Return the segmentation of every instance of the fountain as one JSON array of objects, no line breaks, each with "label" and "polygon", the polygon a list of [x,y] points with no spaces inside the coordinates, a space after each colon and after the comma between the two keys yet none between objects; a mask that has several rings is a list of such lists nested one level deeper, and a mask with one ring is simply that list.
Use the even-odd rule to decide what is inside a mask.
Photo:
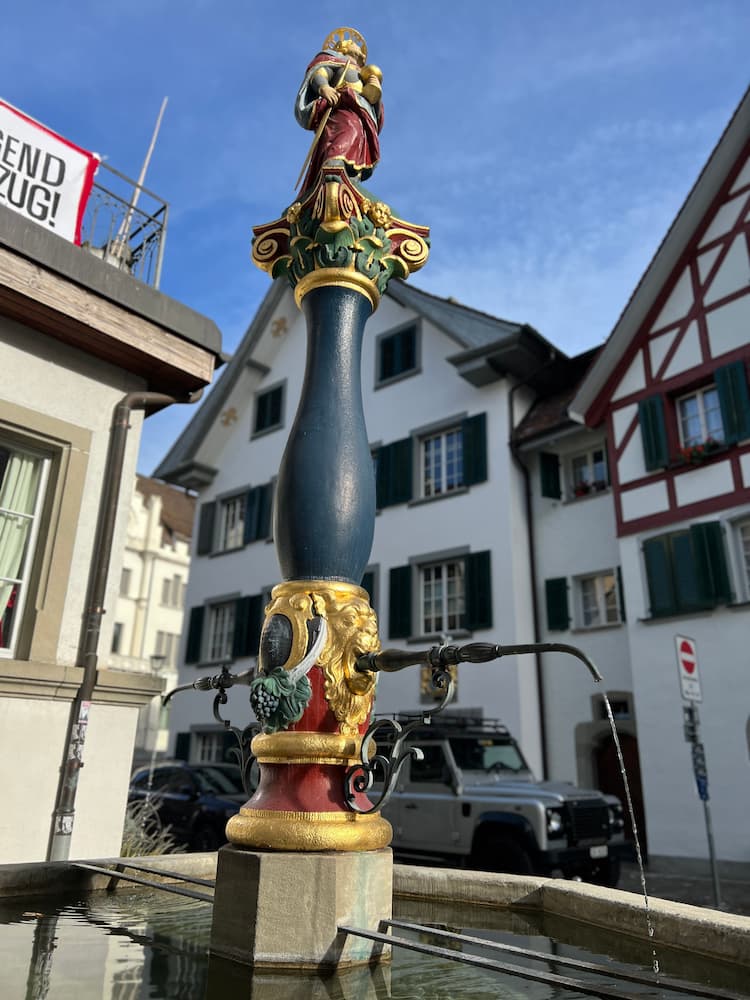
[{"label": "fountain", "polygon": [[[178,957],[175,967],[187,983],[180,997],[224,997],[233,989],[255,997],[389,997],[392,979],[423,996],[475,996],[492,982],[473,979],[469,966],[512,977],[526,996],[631,996],[638,987],[643,995],[740,996],[748,955],[750,920],[652,900],[648,930],[638,896],[545,878],[392,866],[390,824],[378,813],[408,748],[407,731],[396,728],[392,758],[382,758],[372,747],[375,728],[369,726],[378,672],[422,664],[431,668],[433,685],[444,693],[438,712],[451,698],[451,667],[540,648],[489,644],[445,645],[421,652],[381,651],[375,614],[360,584],[371,548],[375,511],[375,485],[361,398],[360,355],[366,322],[392,277],[406,278],[428,259],[429,230],[401,219],[363,186],[378,161],[382,73],[367,61],[366,41],[351,27],[330,33],[306,72],[295,107],[299,122],[315,132],[300,195],[277,220],[254,228],[253,260],[276,280],[289,281],[308,324],[307,366],[299,406],[279,471],[274,536],[284,579],[273,589],[261,636],[258,675],[232,675],[229,669],[191,685],[216,692],[215,713],[233,684],[247,683],[259,730],[233,728],[245,753],[250,743],[261,774],[256,792],[227,825],[228,845],[215,854],[0,868],[0,920],[7,926],[0,954],[13,982],[18,927],[34,928],[23,971],[28,999],[43,1000],[70,927],[87,928],[83,947],[103,947],[90,928],[151,950],[139,981],[149,982],[151,997],[172,995],[154,972],[161,952]],[[581,980],[585,956],[576,951],[605,932],[616,932],[593,950],[600,957],[626,950],[616,967],[606,958],[592,964],[596,980]],[[132,886],[144,882],[182,897],[175,912]],[[671,980],[685,965],[685,952],[706,956],[686,987]],[[457,977],[434,980],[447,958],[463,960]],[[654,947],[668,957],[657,981],[648,973]],[[574,654],[596,672],[584,654],[570,646],[542,646]],[[75,972],[75,996],[122,995],[115,991],[86,994]],[[547,955],[540,959],[533,947],[541,935],[548,939]],[[373,779],[379,768],[384,788],[372,803]],[[58,895],[87,900],[71,908]],[[426,952],[430,965],[409,956]]]}]

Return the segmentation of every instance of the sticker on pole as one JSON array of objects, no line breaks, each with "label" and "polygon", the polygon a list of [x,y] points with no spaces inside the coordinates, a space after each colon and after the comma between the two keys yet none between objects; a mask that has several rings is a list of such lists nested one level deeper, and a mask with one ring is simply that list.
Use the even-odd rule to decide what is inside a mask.
[{"label": "sticker on pole", "polygon": [[696,644],[694,640],[685,636],[675,635],[675,642],[682,697],[686,701],[702,702],[702,696],[698,666],[698,660]]}]

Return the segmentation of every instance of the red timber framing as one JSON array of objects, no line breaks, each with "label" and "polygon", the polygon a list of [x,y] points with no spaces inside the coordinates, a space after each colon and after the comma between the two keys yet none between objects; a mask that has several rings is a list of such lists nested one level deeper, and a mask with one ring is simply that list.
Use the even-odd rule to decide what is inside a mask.
[{"label": "red timber framing", "polygon": [[[590,427],[606,419],[618,537],[648,530],[750,502],[750,458],[750,439],[719,448],[701,461],[700,469],[717,467],[716,493],[702,488],[700,500],[680,502],[678,480],[694,473],[681,455],[676,399],[713,382],[716,370],[735,362],[742,362],[746,381],[750,367],[750,145],[748,141],[653,303],[627,349],[623,353],[586,418]],[[668,456],[665,468],[633,476],[633,462],[629,472],[623,469],[623,459],[635,435],[641,435],[637,404],[657,394],[662,397]],[[638,510],[639,503],[629,503],[640,488],[663,484],[650,494],[657,500],[653,514]],[[733,307],[723,314],[723,330],[729,321],[738,332],[723,338],[711,330],[719,311]]]}]

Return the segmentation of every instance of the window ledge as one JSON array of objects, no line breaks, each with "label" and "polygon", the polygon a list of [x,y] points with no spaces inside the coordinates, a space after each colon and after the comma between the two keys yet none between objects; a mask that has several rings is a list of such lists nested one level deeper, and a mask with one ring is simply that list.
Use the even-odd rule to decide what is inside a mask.
[{"label": "window ledge", "polygon": [[240,552],[246,547],[244,544],[229,548],[213,551],[208,554],[209,558],[213,558],[222,556],[234,553]]},{"label": "window ledge", "polygon": [[609,623],[593,626],[577,626],[570,629],[571,634],[589,634],[587,633],[606,631],[621,628],[624,623],[620,621],[615,623]]},{"label": "window ledge", "polygon": [[[421,635],[411,636],[404,640],[408,644],[443,644],[441,634],[427,634]],[[452,644],[457,640],[468,638],[472,636],[473,632],[466,629],[461,629],[450,632],[451,642],[447,644]]]},{"label": "window ledge", "polygon": [[258,430],[253,431],[250,436],[250,440],[254,440],[279,430],[283,429],[283,423],[275,425]]},{"label": "window ledge", "polygon": [[377,381],[374,385],[374,391],[385,388],[399,382],[422,373],[422,369],[421,366],[419,366],[397,374],[389,378]]},{"label": "window ledge", "polygon": [[467,486],[463,486],[452,490],[436,494],[432,496],[413,499],[407,502],[407,507],[413,507],[434,502],[461,495],[466,495],[471,489]]},{"label": "window ledge", "polygon": [[582,501],[584,501],[610,494],[613,491],[611,486],[604,487],[606,488],[592,490],[585,494],[569,496],[561,502],[565,505],[576,504]]},{"label": "window ledge", "polygon": [[677,612],[673,614],[642,617],[637,619],[639,624],[650,625],[688,618],[707,617],[714,613],[715,608],[701,610],[685,611]]}]

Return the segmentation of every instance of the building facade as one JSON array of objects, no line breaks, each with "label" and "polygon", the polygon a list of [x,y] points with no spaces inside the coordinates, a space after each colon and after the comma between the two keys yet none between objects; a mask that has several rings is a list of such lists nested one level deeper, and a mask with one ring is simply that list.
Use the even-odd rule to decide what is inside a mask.
[{"label": "building facade", "polygon": [[[155,406],[187,399],[210,382],[221,349],[215,324],[58,237],[0,206],[0,338],[3,358],[0,393],[0,754],[4,800],[0,826],[0,860],[4,863],[42,860],[49,855],[53,817],[70,744],[71,707],[87,684],[87,733],[73,823],[66,817],[71,857],[113,856],[119,853],[138,708],[153,697],[160,685],[147,676],[111,670],[104,666],[112,640],[112,617],[91,606],[91,595],[102,592],[104,609],[115,607],[142,419]],[[100,541],[111,534],[111,561],[108,567]],[[82,650],[90,654],[85,668]]]},{"label": "building facade", "polygon": [[[750,723],[744,646],[750,603],[750,438],[749,361],[750,98],[747,94],[603,349],[567,359],[530,327],[504,322],[393,281],[368,327],[361,379],[379,506],[371,558],[364,580],[379,618],[382,645],[417,648],[441,641],[560,642],[583,648],[604,677],[598,685],[580,663],[552,652],[460,668],[455,708],[504,719],[538,773],[625,796],[608,713],[615,717],[644,853],[675,858],[707,858],[703,804],[684,732],[679,667],[679,638],[693,641],[703,681],[700,736],[706,753],[717,853],[724,862],[750,863],[742,817],[747,814]],[[156,474],[200,493],[195,558],[187,602],[191,612],[179,674],[183,684],[231,660],[238,670],[253,668],[264,604],[279,575],[272,539],[273,485],[303,377],[305,325],[279,282],[270,291],[215,391],[158,469]],[[179,754],[203,759],[226,752],[226,743],[205,695],[191,692],[174,705],[171,748]],[[383,713],[424,708],[433,698],[414,668],[380,679],[376,710]],[[225,715],[242,726],[251,719],[245,690],[233,690]]]},{"label": "building facade", "polygon": [[[177,685],[177,662],[184,615],[184,602],[190,563],[190,543],[196,502],[190,494],[138,474],[132,493],[117,603],[113,615],[111,650],[109,665],[114,669],[141,673],[161,679],[166,691]],[[160,696],[156,696],[140,710],[135,742],[134,762],[148,759],[154,754],[165,753],[168,745],[167,711],[162,708]]]}]

